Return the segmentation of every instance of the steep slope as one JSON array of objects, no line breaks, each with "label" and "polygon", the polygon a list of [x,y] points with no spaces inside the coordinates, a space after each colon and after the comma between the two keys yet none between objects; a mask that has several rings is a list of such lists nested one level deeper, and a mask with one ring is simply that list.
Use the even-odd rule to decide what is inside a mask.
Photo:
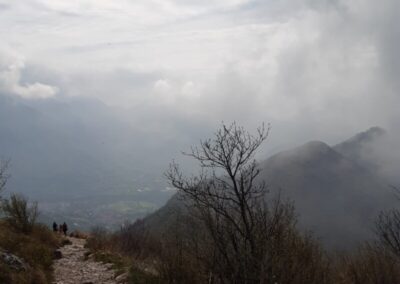
[{"label": "steep slope", "polygon": [[302,146],[273,156],[260,164],[262,171],[260,175],[269,185],[272,192],[280,191],[282,196],[295,202],[296,209],[299,214],[299,222],[302,228],[313,230],[326,245],[345,248],[352,245],[358,241],[372,236],[371,228],[374,219],[380,210],[391,203],[391,194],[389,188],[366,169],[343,156],[322,142],[310,142]]}]

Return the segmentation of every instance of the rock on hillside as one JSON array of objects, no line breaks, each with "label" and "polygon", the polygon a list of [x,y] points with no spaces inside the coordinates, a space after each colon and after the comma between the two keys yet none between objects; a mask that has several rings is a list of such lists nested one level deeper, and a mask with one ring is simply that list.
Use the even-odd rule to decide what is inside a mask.
[{"label": "rock on hillside", "polygon": [[8,252],[2,251],[0,247],[0,262],[5,264],[9,268],[16,271],[26,271],[29,267],[29,266],[25,261],[13,254]]}]

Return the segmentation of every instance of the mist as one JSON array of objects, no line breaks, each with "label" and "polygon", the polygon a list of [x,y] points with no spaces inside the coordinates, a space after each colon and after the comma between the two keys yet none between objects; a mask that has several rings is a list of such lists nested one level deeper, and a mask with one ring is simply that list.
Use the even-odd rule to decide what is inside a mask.
[{"label": "mist", "polygon": [[173,159],[183,162],[189,172],[196,171],[191,161],[182,158],[181,152],[212,134],[221,123],[235,121],[252,131],[263,122],[272,124],[271,133],[256,158],[261,161],[277,153],[314,140],[322,141],[332,146],[374,126],[382,127],[388,134],[378,143],[362,151],[363,159],[374,164],[379,175],[387,177],[390,184],[398,184],[398,162],[400,86],[397,79],[400,67],[397,51],[400,47],[397,13],[400,4],[395,0],[375,1],[262,1],[250,0],[201,2],[197,1],[124,1],[116,3],[89,0],[82,4],[59,1],[36,0],[12,2],[0,1],[0,136],[0,156],[11,160],[9,190],[26,193],[41,200],[90,197],[92,193],[117,195],[133,191],[154,193],[147,199],[155,203],[152,209],[161,206],[172,194],[159,194],[170,190],[162,174]]}]

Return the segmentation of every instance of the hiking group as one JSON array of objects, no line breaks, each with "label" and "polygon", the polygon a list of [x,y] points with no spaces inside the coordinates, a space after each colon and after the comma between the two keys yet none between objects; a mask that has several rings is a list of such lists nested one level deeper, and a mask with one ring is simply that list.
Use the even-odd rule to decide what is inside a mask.
[{"label": "hiking group", "polygon": [[63,224],[57,225],[57,223],[55,222],[53,222],[53,232],[59,232],[60,234],[64,234],[66,237],[68,229],[68,228],[66,223],[64,222]]}]

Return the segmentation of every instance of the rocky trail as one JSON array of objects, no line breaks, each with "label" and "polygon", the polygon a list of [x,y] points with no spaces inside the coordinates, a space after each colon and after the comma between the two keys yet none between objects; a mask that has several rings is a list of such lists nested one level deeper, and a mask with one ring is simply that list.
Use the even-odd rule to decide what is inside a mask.
[{"label": "rocky trail", "polygon": [[71,241],[71,244],[65,246],[60,249],[62,256],[60,259],[55,260],[54,267],[54,271],[55,279],[54,284],[111,284],[124,283],[123,277],[115,277],[115,271],[111,268],[113,264],[108,264],[97,262],[90,258],[86,260],[84,258],[85,254],[88,250],[84,247],[86,240],[70,237],[67,238]]}]

